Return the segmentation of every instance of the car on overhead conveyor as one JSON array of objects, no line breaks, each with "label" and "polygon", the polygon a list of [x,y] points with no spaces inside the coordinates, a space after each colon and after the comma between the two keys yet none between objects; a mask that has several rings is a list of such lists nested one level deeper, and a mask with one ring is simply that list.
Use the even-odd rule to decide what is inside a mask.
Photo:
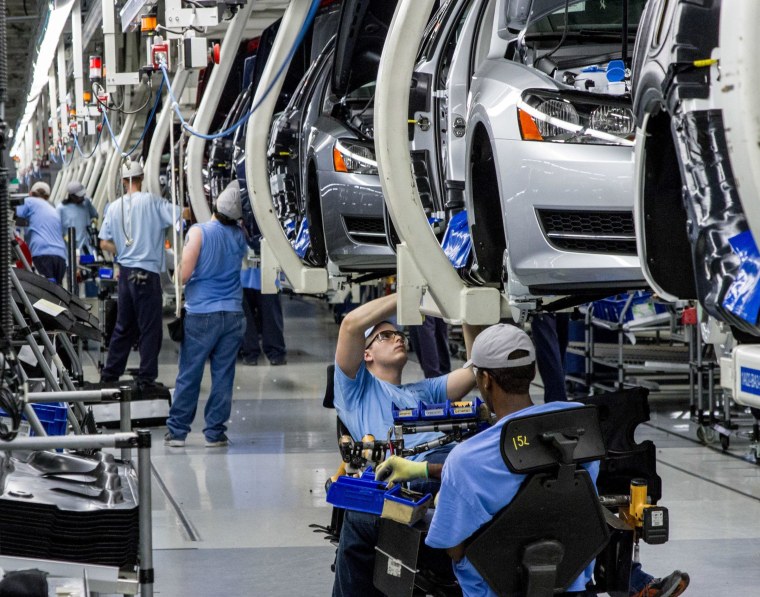
[{"label": "car on overhead conveyor", "polygon": [[[611,293],[645,286],[637,253],[633,223],[633,121],[627,79],[627,69],[639,18],[646,0],[475,0],[457,6],[461,11],[443,46],[446,57],[431,78],[431,98],[429,124],[439,137],[441,148],[429,170],[439,176],[437,187],[449,203],[465,203],[473,246],[474,263],[468,279],[480,284],[503,286],[513,304],[545,296]],[[415,113],[416,122],[424,121],[423,114]]]},{"label": "car on overhead conveyor", "polygon": [[307,71],[291,101],[273,124],[269,148],[270,179],[276,210],[285,230],[298,231],[301,239],[308,233],[309,248],[301,253],[304,260],[311,265],[324,266],[330,261],[342,272],[359,272],[380,275],[395,272],[396,258],[388,244],[384,218],[384,201],[375,159],[373,133],[375,81],[384,42],[396,5],[396,0],[343,0],[337,33]]},{"label": "car on overhead conveyor", "polygon": [[747,271],[742,267],[741,239],[751,235],[730,159],[724,111],[721,106],[720,72],[717,63],[710,59],[718,45],[722,2],[697,3],[682,1],[650,0],[642,17],[633,60],[633,109],[637,124],[636,227],[643,269],[649,284],[660,295],[669,299],[698,299],[708,314],[730,325],[735,335],[760,337],[756,316],[747,319],[736,307],[737,289],[746,282]]}]

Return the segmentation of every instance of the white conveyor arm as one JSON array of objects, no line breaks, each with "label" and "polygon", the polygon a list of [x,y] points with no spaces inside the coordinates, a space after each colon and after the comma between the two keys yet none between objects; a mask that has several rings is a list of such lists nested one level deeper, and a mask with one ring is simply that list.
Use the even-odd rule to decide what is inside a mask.
[{"label": "white conveyor arm", "polygon": [[[145,177],[145,190],[157,196],[161,195],[160,177],[161,173],[161,161],[163,150],[169,134],[169,130],[174,114],[172,107],[172,98],[167,94],[153,134],[144,169]],[[175,97],[180,98],[189,79],[190,71],[180,66],[173,79],[171,85]]]},{"label": "white conveyor arm", "polygon": [[454,270],[434,234],[425,215],[412,170],[408,136],[408,112],[411,78],[420,40],[435,0],[401,0],[397,6],[383,50],[377,79],[374,128],[377,162],[385,200],[396,230],[402,242],[398,247],[397,267],[399,300],[398,307],[398,319],[401,324],[421,324],[420,304],[427,290],[444,318],[482,325],[498,323],[502,310],[502,296],[498,289],[481,287],[473,288],[467,287]]},{"label": "white conveyor arm", "polygon": [[[193,129],[207,135],[214,116],[246,27],[253,5],[255,0],[248,0],[244,6],[238,11],[225,35],[221,49],[220,62],[213,69],[193,122]],[[206,140],[192,134],[187,144],[186,162],[187,166],[187,188],[194,215],[198,222],[204,222],[210,219],[211,213],[203,187],[203,154]]]},{"label": "white conveyor arm", "polygon": [[723,2],[721,6],[720,25],[720,68],[712,66],[713,93],[719,94],[717,101],[722,109],[726,137],[732,168],[741,202],[756,243],[760,246],[760,155],[760,107],[756,93],[760,87],[760,75],[757,51],[757,27],[760,22],[760,3],[756,0],[734,0]]},{"label": "white conveyor arm", "polygon": [[[247,125],[246,136],[245,170],[249,195],[256,220],[262,234],[261,249],[262,293],[276,293],[275,280],[279,269],[283,270],[296,293],[325,293],[328,286],[328,277],[326,269],[305,266],[294,250],[286,236],[274,211],[267,164],[267,148],[270,126],[275,106],[283,81],[282,77],[275,82],[271,91],[251,117]],[[254,98],[252,105],[257,106],[261,95],[273,82],[274,75],[283,64],[296,39],[309,11],[311,2],[304,0],[294,0],[288,5]]]}]

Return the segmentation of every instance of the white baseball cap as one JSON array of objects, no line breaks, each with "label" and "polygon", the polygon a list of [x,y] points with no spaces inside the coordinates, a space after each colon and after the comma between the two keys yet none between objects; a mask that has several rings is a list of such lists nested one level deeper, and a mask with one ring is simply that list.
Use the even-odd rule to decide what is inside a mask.
[{"label": "white baseball cap", "polygon": [[137,178],[142,177],[144,173],[141,164],[136,160],[130,160],[128,159],[122,167],[122,179]]},{"label": "white baseball cap", "polygon": [[29,193],[41,192],[49,197],[51,193],[51,189],[48,183],[41,181],[37,181],[31,186]]},{"label": "white baseball cap", "polygon": [[[513,368],[528,365],[535,361],[535,348],[529,336],[522,329],[510,324],[497,324],[487,328],[476,337],[471,352],[471,357],[462,367],[469,367],[474,366],[479,368],[490,369]],[[528,356],[509,360],[509,356],[516,350],[522,350],[528,352]]]},{"label": "white baseball cap", "polygon": [[239,184],[237,180],[233,180],[227,186],[218,196],[215,204],[217,212],[233,220],[238,220],[242,218],[241,192]]}]

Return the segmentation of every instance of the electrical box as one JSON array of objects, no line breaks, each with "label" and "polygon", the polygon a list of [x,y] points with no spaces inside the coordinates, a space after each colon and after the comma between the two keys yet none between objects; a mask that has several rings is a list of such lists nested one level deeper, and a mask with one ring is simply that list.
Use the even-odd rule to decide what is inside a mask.
[{"label": "electrical box", "polygon": [[194,37],[188,37],[183,40],[184,64],[186,69],[194,69],[205,68],[208,62],[207,43],[206,38]]}]

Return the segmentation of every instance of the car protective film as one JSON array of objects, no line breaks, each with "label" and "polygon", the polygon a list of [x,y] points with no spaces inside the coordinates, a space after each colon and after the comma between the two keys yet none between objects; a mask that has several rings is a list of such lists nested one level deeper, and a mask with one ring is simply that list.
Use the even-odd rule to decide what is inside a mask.
[{"label": "car protective film", "polygon": [[753,325],[757,323],[760,306],[760,253],[750,231],[746,231],[728,240],[734,252],[740,259],[740,267],[735,279],[729,288],[726,297],[723,302],[723,306],[730,311]]},{"label": "car protective film", "polygon": [[467,215],[467,211],[463,210],[452,217],[445,233],[442,243],[442,249],[452,264],[455,269],[464,268],[467,264],[472,247],[472,242],[468,226]]},{"label": "car protective film", "polygon": [[682,179],[684,183],[684,206],[688,215],[688,236],[691,244],[697,294],[701,304],[709,314],[739,330],[760,337],[760,329],[724,306],[724,301],[732,285],[741,272],[741,259],[732,248],[729,240],[749,230],[739,197],[729,158],[721,112],[717,109],[676,115],[672,121],[672,129],[678,152]]},{"label": "car protective film", "polygon": [[310,236],[307,218],[303,218],[302,220],[295,239],[293,242],[293,247],[298,256],[302,259],[304,259],[310,246]]}]

